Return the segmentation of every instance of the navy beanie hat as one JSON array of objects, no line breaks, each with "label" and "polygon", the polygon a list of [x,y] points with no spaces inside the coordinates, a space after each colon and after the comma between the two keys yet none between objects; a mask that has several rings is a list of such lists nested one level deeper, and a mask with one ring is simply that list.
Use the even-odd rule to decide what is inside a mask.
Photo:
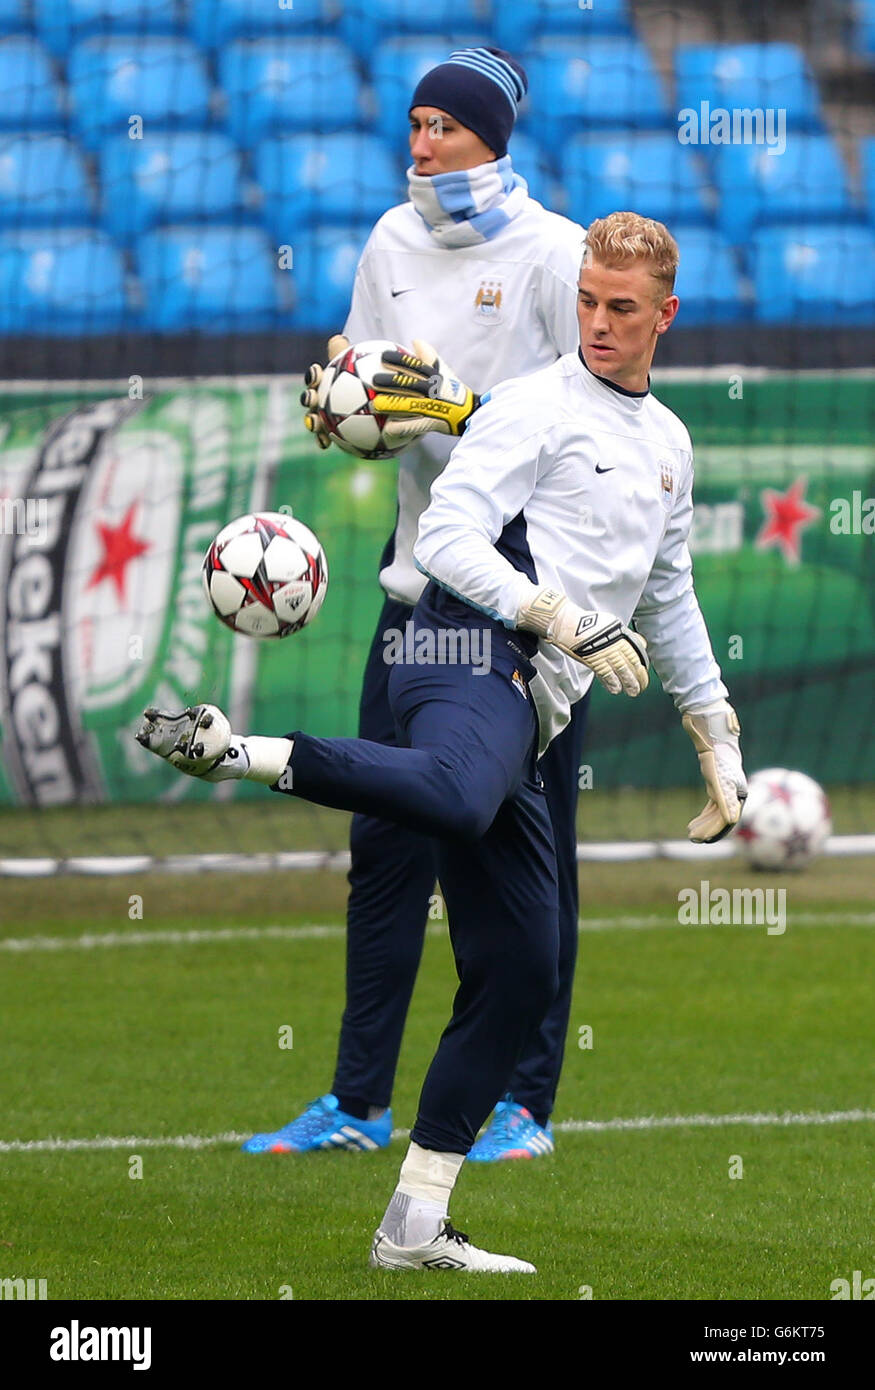
[{"label": "navy beanie hat", "polygon": [[431,106],[443,111],[477,134],[499,159],[507,153],[507,145],[517,114],[519,104],[529,87],[525,70],[505,51],[493,48],[471,48],[454,51],[446,62],[434,68],[423,77],[416,88],[409,109],[419,106]]}]

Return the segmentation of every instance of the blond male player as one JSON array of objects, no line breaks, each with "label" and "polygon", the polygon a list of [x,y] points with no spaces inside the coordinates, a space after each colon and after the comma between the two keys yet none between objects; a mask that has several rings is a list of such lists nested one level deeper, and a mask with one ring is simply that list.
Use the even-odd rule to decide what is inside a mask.
[{"label": "blond male player", "polygon": [[663,225],[632,213],[618,213],[590,225],[579,285],[580,348],[544,370],[498,386],[481,405],[439,479],[420,522],[414,557],[430,581],[414,612],[417,630],[488,626],[492,636],[492,670],[477,678],[472,668],[394,666],[388,687],[401,745],[393,748],[363,740],[317,739],[296,731],[283,738],[233,736],[222,712],[203,705],[175,717],[148,710],[139,740],[185,773],[214,780],[243,776],[292,795],[413,825],[439,838],[438,866],[460,981],[451,1016],[425,1080],[409,1148],[370,1253],[373,1266],[534,1273],[530,1262],[481,1250],[449,1223],[448,1201],[475,1133],[503,1090],[532,1029],[548,1009],[556,988],[558,904],[552,829],[536,770],[537,754],[561,729],[596,675],[610,693],[636,696],[646,688],[651,661],[695,746],[709,799],[689,828],[691,839],[711,842],[727,834],[738,819],[746,791],[738,728],[695,594],[687,540],[692,516],[692,447],[683,423],[649,393],[649,372],[656,345],[676,316],[677,245]]}]

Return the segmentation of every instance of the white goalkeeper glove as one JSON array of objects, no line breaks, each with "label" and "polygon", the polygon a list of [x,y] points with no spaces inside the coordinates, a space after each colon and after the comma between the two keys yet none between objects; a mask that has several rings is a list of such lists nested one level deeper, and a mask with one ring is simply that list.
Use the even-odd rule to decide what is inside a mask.
[{"label": "white goalkeeper glove", "polygon": [[633,698],[647,689],[649,664],[644,637],[623,624],[620,619],[609,613],[583,610],[559,590],[548,587],[538,588],[532,583],[530,595],[519,608],[516,623],[518,628],[536,633],[591,669],[610,694],[625,693]]},{"label": "white goalkeeper glove", "polygon": [[709,798],[704,810],[688,824],[688,838],[695,843],[714,843],[729,833],[739,820],[747,792],[747,784],[743,768],[739,743],[740,725],[734,709],[725,701],[721,701],[683,715],[682,724],[695,746]]},{"label": "white goalkeeper glove", "polygon": [[[318,391],[324,369],[319,363],[312,363],[306,371],[304,377],[305,388],[299,400],[306,410],[304,421],[306,428],[313,433],[320,448],[327,449],[332,442],[328,431],[316,412],[318,404]],[[334,334],[328,341],[327,352],[329,361],[351,345],[349,339],[342,334]]]},{"label": "white goalkeeper glove", "polygon": [[464,384],[452,368],[431,345],[422,340],[413,339],[414,353],[389,351],[383,354],[382,363],[388,370],[374,374],[372,384],[378,393],[371,403],[373,409],[390,417],[382,430],[385,437],[398,439],[412,439],[432,430],[457,437],[462,434],[470,417],[480,404],[480,397]]}]

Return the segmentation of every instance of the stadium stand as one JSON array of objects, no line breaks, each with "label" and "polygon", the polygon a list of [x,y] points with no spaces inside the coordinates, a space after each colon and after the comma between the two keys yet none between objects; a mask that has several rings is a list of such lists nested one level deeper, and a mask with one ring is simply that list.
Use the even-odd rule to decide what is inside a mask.
[{"label": "stadium stand", "polygon": [[[475,0],[438,0],[419,8],[401,0],[297,0],[272,5],[251,0],[0,0],[0,225],[9,232],[57,231],[51,265],[73,265],[65,232],[90,227],[94,242],[77,241],[75,257],[93,256],[104,268],[91,286],[94,312],[62,312],[61,295],[37,294],[31,318],[22,318],[24,298],[4,315],[31,333],[94,332],[98,323],[173,333],[184,324],[208,332],[208,295],[170,288],[165,278],[181,244],[177,229],[212,224],[228,266],[234,238],[241,237],[239,260],[261,266],[269,242],[275,269],[278,247],[295,237],[292,286],[277,298],[272,275],[258,271],[251,300],[219,318],[272,332],[281,321],[314,332],[336,326],[351,247],[361,244],[360,230],[405,195],[406,97],[420,76],[458,45],[493,42],[520,55],[531,83],[511,152],[534,197],[583,222],[623,205],[637,208],[683,230],[689,261],[681,273],[689,297],[684,322],[706,321],[712,300],[717,323],[793,321],[799,315],[846,312],[843,297],[811,297],[800,252],[787,252],[796,270],[781,271],[782,295],[759,304],[746,277],[763,293],[768,265],[796,243],[778,228],[806,225],[821,256],[830,236],[863,247],[850,230],[875,221],[875,113],[857,139],[831,127],[837,57],[818,69],[814,46],[769,36],[766,18],[752,41],[692,42],[708,29],[678,30],[667,50],[654,43],[649,0],[603,0],[588,10],[557,0],[520,0],[512,5]],[[785,112],[784,146],[678,140],[679,113],[692,109],[701,121],[717,108]],[[846,70],[875,52],[875,2],[858,0],[848,7]],[[320,299],[305,282],[301,266],[328,266],[331,286]],[[0,253],[20,263],[21,247],[5,238]],[[124,268],[129,295],[108,267]]]}]

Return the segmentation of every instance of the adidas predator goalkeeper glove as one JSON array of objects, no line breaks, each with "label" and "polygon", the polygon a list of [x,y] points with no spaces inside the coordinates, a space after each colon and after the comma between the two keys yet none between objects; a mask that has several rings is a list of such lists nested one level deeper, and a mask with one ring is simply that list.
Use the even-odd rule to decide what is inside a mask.
[{"label": "adidas predator goalkeeper glove", "polygon": [[[318,404],[318,390],[324,369],[319,363],[314,363],[306,370],[304,378],[305,388],[299,400],[306,410],[304,421],[306,428],[313,433],[320,448],[327,449],[333,441],[316,411]],[[350,346],[350,341],[343,334],[335,334],[328,341],[327,353],[329,361]]]},{"label": "adidas predator goalkeeper glove", "polygon": [[518,611],[516,627],[536,633],[576,660],[589,667],[609,693],[636,696],[647,689],[649,664],[644,637],[623,624],[620,619],[609,613],[583,610],[559,590],[531,585],[531,592]]},{"label": "adidas predator goalkeeper glove", "polygon": [[372,383],[378,393],[372,402],[373,409],[389,417],[382,434],[389,438],[412,438],[434,430],[454,437],[462,434],[471,416],[480,403],[480,397],[462,382],[449,364],[425,341],[413,339],[414,353],[386,351],[381,362],[389,370],[374,374]]},{"label": "adidas predator goalkeeper glove", "polygon": [[734,709],[725,701],[720,701],[706,707],[683,714],[682,724],[695,746],[709,798],[705,808],[688,826],[688,838],[695,843],[714,843],[729,833],[739,820],[747,792],[747,785],[743,768],[739,743],[740,725]]}]

